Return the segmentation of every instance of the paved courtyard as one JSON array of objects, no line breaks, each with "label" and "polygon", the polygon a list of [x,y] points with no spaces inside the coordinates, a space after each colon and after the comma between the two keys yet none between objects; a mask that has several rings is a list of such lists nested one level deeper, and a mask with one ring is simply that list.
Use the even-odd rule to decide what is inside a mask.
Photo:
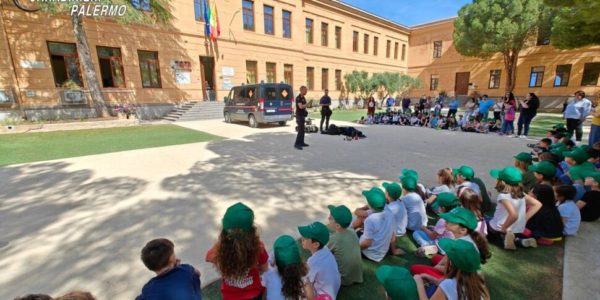
[{"label": "paved courtyard", "polygon": [[326,204],[345,204],[351,208],[365,203],[359,192],[385,181],[397,180],[401,168],[414,168],[420,173],[422,182],[428,185],[435,184],[435,173],[439,168],[470,164],[492,190],[493,182],[487,170],[511,164],[513,154],[527,150],[524,140],[485,135],[391,126],[376,126],[361,128],[368,138],[360,141],[344,141],[342,136],[308,135],[306,140],[311,146],[299,152],[292,147],[294,137],[293,126],[252,129],[243,124],[226,124],[220,121],[202,121],[177,124],[229,138],[218,141],[139,150],[4,167],[0,168],[0,269],[0,300],[32,292],[41,292],[57,295],[73,289],[89,290],[99,299],[132,299],[153,274],[144,267],[139,258],[139,251],[149,239],[165,236],[175,242],[177,255],[184,261],[201,269],[203,286],[217,278],[212,266],[204,262],[204,254],[217,237],[221,217],[228,206],[241,200],[254,209],[263,241],[270,246],[279,234],[296,234],[296,225],[327,218]]}]

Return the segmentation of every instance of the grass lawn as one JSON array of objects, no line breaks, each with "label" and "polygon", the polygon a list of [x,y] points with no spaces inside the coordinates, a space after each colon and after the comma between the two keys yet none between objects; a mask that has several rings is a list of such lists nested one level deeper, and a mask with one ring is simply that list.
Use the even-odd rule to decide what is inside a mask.
[{"label": "grass lawn", "polygon": [[[533,120],[530,127],[530,136],[539,137],[545,137],[548,129],[551,129],[555,125],[559,123],[565,123],[561,114],[544,113],[540,113]],[[367,109],[361,109],[359,110],[334,110],[331,120],[353,122],[358,120],[367,114]],[[314,119],[320,119],[320,112],[311,112],[309,116]],[[514,122],[515,130],[517,130],[518,114]],[[384,110],[380,110],[376,112],[384,112]]]},{"label": "grass lawn", "polygon": [[97,129],[35,133],[10,134],[0,135],[0,165],[5,165],[65,158],[138,149],[189,143],[202,142],[219,139],[219,137],[202,132],[192,130],[173,125],[153,125],[151,126],[143,126]]},{"label": "grass lawn", "polygon": [[[561,299],[562,293],[562,273],[563,251],[562,245],[556,246],[546,246],[533,249],[520,249],[516,251],[506,251],[491,245],[492,258],[482,267],[486,282],[491,294],[491,299]],[[429,259],[419,258],[414,255],[416,248],[411,240],[407,236],[398,240],[398,245],[409,252],[404,256],[394,257],[389,255],[379,264],[363,259],[363,272],[364,283],[341,288],[337,298],[343,300],[366,299],[373,300],[384,299],[383,289],[375,277],[375,271],[379,265],[388,264],[408,267],[414,264],[429,264]],[[209,285],[203,289],[203,299],[221,299],[220,290],[220,280]],[[308,253],[304,253],[305,258]]]}]

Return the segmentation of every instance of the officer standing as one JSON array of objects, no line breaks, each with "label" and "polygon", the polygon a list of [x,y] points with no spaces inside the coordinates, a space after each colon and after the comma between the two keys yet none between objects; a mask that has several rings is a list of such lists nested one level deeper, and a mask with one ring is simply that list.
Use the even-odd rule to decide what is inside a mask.
[{"label": "officer standing", "polygon": [[296,98],[296,111],[297,133],[297,137],[294,146],[296,149],[301,150],[305,147],[310,146],[304,142],[305,130],[305,118],[308,114],[306,107],[306,103],[305,96],[307,92],[306,86],[300,86],[300,94]]},{"label": "officer standing", "polygon": [[329,122],[331,114],[332,116],[332,111],[330,108],[331,103],[331,99],[328,95],[328,88],[323,91],[325,92],[324,96],[320,99],[321,112],[320,131],[321,133],[325,133],[323,129],[323,123],[325,122],[326,126],[325,127],[325,131],[327,131],[329,127]]}]

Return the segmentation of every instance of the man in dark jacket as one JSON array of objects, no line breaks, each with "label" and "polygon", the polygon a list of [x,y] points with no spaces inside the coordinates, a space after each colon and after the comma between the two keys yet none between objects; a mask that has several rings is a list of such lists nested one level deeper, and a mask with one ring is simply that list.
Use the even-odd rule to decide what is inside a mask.
[{"label": "man in dark jacket", "polygon": [[520,108],[520,113],[518,121],[518,133],[516,137],[526,138],[528,134],[529,130],[530,124],[537,113],[538,107],[539,109],[540,103],[539,98],[533,93],[529,93],[525,99],[526,100],[519,100]]}]

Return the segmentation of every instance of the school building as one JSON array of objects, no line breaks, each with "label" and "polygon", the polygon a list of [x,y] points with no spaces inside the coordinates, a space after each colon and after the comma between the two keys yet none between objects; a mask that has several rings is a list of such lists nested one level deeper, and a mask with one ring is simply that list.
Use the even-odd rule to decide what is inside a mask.
[{"label": "school building", "polygon": [[[285,82],[293,85],[296,91],[303,84],[309,88],[308,99],[319,99],[326,87],[334,99],[354,98],[345,91],[343,76],[354,70],[374,72],[397,72],[418,76],[423,82],[422,88],[410,91],[411,98],[424,94],[433,96],[444,91],[460,96],[475,91],[495,96],[503,94],[505,77],[500,56],[484,60],[461,57],[452,46],[453,18],[412,27],[404,26],[336,0],[215,0],[220,27],[220,36],[214,41],[206,36],[202,0],[174,0],[168,2],[174,19],[169,24],[158,26],[122,25],[109,18],[100,19],[84,18],[84,26],[102,93],[108,105],[135,104],[143,107],[144,117],[156,117],[166,114],[178,103],[196,100],[223,100],[233,85],[261,82]],[[95,115],[79,61],[69,15],[51,17],[41,12],[24,12],[8,0],[0,0],[0,119],[10,115],[23,114],[52,118],[57,116],[87,117]],[[516,95],[524,95],[528,90],[560,102],[579,88],[593,95],[599,93],[600,46],[561,52],[545,45],[534,47],[524,52],[519,62]]]}]

